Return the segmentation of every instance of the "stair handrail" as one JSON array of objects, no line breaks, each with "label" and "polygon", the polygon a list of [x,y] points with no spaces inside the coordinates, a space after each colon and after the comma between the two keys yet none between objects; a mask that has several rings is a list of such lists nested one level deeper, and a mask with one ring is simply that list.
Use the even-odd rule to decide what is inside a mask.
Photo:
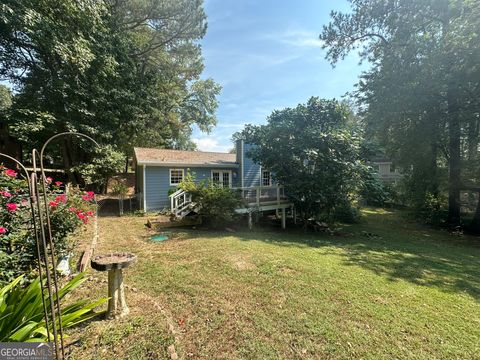
[{"label": "stair handrail", "polygon": [[[182,211],[191,203],[191,196],[188,192],[183,189],[179,189],[173,193],[169,196],[170,198],[171,212],[177,216]],[[183,201],[178,201],[183,198]]]}]

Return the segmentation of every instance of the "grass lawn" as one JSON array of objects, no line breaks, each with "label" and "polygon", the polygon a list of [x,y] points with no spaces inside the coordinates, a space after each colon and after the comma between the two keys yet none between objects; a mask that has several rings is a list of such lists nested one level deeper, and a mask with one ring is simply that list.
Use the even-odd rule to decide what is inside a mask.
[{"label": "grass lawn", "polygon": [[[467,359],[480,358],[480,247],[478,238],[454,236],[409,222],[395,212],[367,209],[361,224],[342,228],[343,236],[309,234],[288,230],[227,233],[223,232],[189,231],[177,233],[175,239],[160,243],[149,242],[142,217],[108,217],[99,219],[101,236],[96,253],[114,250],[126,250],[136,253],[139,259],[134,267],[126,271],[127,294],[131,312],[128,318],[120,321],[93,321],[84,327],[71,330],[69,351],[73,359],[148,358],[167,358],[167,346],[174,344],[179,356],[188,359],[302,359],[306,358],[441,359],[452,358]],[[99,281],[90,281],[78,293],[79,297],[98,297],[106,295],[106,274],[90,271]]]}]

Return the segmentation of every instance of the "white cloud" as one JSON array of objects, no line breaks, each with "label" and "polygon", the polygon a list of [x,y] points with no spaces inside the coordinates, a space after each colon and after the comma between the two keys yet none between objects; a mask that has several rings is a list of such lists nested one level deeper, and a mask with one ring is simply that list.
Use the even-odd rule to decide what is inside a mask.
[{"label": "white cloud", "polygon": [[274,40],[281,43],[291,46],[300,47],[315,47],[319,48],[324,44],[319,38],[319,31],[310,31],[302,29],[297,29],[291,28],[281,32],[277,32],[265,35],[265,39]]},{"label": "white cloud", "polygon": [[230,145],[223,145],[216,139],[212,137],[204,137],[200,138],[194,138],[193,140],[196,144],[198,148],[198,150],[204,151],[217,152],[227,152],[234,146]]}]

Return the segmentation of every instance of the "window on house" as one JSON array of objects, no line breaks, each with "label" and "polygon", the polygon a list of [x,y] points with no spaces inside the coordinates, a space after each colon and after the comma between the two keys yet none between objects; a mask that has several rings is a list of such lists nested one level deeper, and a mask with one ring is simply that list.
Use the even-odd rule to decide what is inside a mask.
[{"label": "window on house", "polygon": [[170,185],[176,185],[180,184],[183,180],[184,174],[184,170],[182,169],[170,169]]},{"label": "window on house", "polygon": [[229,170],[225,171],[219,170],[212,170],[212,182],[215,184],[225,188],[231,187],[231,171]]},{"label": "window on house", "polygon": [[271,186],[272,184],[271,174],[270,171],[262,171],[262,186]]}]

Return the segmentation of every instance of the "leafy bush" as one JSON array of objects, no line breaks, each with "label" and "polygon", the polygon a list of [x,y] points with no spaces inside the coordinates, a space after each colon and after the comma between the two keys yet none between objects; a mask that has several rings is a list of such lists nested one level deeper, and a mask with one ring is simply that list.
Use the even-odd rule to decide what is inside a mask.
[{"label": "leafy bush", "polygon": [[243,204],[243,200],[240,193],[238,191],[228,188],[224,188],[214,184],[210,181],[203,181],[197,184],[191,174],[187,174],[184,180],[180,185],[180,187],[191,194],[193,203],[194,201],[199,207],[198,213],[206,225],[214,227],[220,227],[233,220],[235,214],[235,210]]},{"label": "leafy bush", "polygon": [[368,171],[363,177],[359,193],[362,198],[368,205],[379,206],[383,206],[388,200],[388,194],[386,190],[384,185],[375,173]]},{"label": "leafy bush", "polygon": [[427,192],[422,202],[419,206],[415,208],[415,216],[421,219],[428,224],[437,226],[442,225],[446,223],[448,213],[447,206],[447,202],[446,198],[432,194]]},{"label": "leafy bush", "polygon": [[124,155],[116,150],[110,145],[104,145],[100,147],[95,147],[91,150],[94,157],[91,163],[79,165],[72,168],[73,171],[77,171],[82,177],[86,185],[92,185],[99,191],[103,192],[106,188],[108,179],[114,175],[122,171],[125,160]]},{"label": "leafy bush", "polygon": [[360,220],[360,211],[349,203],[345,201],[345,203],[335,207],[333,213],[333,221],[336,221],[349,224],[356,223]]},{"label": "leafy bush", "polygon": [[[28,287],[24,288],[19,285],[22,283],[23,276],[20,276],[0,290],[0,342],[40,342],[47,341],[47,331],[52,335],[53,328],[50,321],[48,330],[44,318],[44,312],[41,293],[42,289],[39,278],[35,279]],[[92,310],[109,299],[103,298],[97,301],[81,300],[67,306],[62,306],[62,314],[61,318],[63,330],[99,315]],[[58,291],[59,299],[62,300],[66,295],[79,286],[86,280],[85,273],[80,273],[66,284],[63,288]],[[47,309],[51,303],[46,299]]]},{"label": "leafy bush", "polygon": [[180,189],[177,187],[170,187],[168,190],[167,194],[168,194],[169,197],[171,195]]},{"label": "leafy bush", "polygon": [[[27,279],[32,276],[36,260],[36,244],[35,235],[32,224],[32,216],[28,196],[28,185],[26,181],[18,177],[16,172],[12,169],[0,168],[0,284],[11,281],[22,274],[27,274]],[[47,177],[47,200],[50,213],[53,240],[57,253],[65,254],[71,251],[75,245],[69,240],[69,235],[82,225],[88,222],[90,217],[94,216],[93,193],[89,192],[85,193],[78,190],[72,190],[68,195],[64,193],[63,184]],[[43,208],[43,196],[41,200]]]}]

